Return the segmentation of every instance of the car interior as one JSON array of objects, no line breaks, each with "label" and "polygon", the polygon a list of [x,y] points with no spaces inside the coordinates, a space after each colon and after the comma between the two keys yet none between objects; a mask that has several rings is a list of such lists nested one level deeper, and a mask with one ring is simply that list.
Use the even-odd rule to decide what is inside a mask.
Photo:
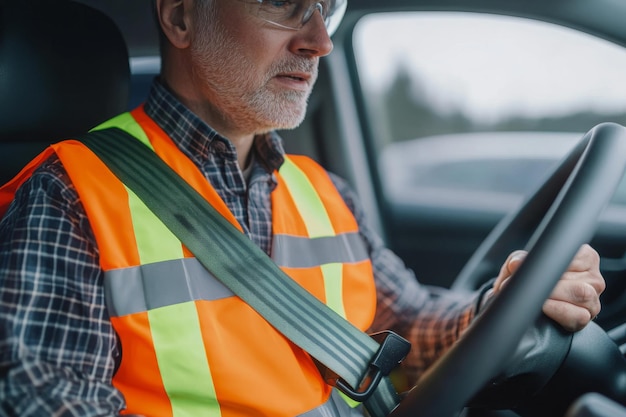
[{"label": "car interior", "polygon": [[[620,206],[607,206],[624,175],[626,164],[626,120],[603,119],[584,128],[576,145],[554,165],[532,192],[511,209],[480,212],[395,202],[385,198],[384,181],[379,174],[376,140],[355,55],[354,30],[369,15],[443,12],[512,16],[566,27],[603,39],[622,49],[626,48],[626,4],[605,0],[591,2],[488,0],[349,0],[347,13],[334,38],[334,52],[321,61],[319,78],[311,97],[305,122],[295,130],[281,132],[288,152],[309,155],[331,171],[347,179],[359,195],[373,227],[424,283],[471,292],[495,275],[504,257],[512,250],[526,247],[539,253],[527,267],[453,349],[419,383],[391,415],[488,417],[529,416],[626,416],[626,260],[626,210]],[[26,163],[50,143],[82,133],[117,114],[139,105],[158,69],[158,37],[152,21],[151,0],[22,0],[18,2],[0,1],[0,182],[7,183]],[[588,241],[600,252],[607,290],[603,297],[603,313],[584,330],[572,336],[539,316],[542,303],[580,244]],[[512,356],[516,365],[501,373]]]}]

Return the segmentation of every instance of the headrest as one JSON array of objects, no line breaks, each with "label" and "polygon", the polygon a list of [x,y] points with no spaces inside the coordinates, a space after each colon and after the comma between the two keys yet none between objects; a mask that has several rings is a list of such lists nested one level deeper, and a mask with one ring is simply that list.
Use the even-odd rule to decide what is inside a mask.
[{"label": "headrest", "polygon": [[84,132],[105,120],[127,109],[130,80],[130,74],[127,48],[121,33],[113,21],[102,13],[81,3],[67,0],[0,0],[0,146],[7,142],[52,142]]},{"label": "headrest", "polygon": [[102,13],[81,3],[68,0],[0,0],[0,186],[8,181],[31,159],[51,143],[83,133],[111,117],[127,109],[130,84],[130,73],[127,48],[122,35],[113,21]]}]

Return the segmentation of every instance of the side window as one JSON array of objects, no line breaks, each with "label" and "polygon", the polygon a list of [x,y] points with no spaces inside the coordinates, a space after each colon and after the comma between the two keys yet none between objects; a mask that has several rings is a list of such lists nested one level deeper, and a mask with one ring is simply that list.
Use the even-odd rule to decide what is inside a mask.
[{"label": "side window", "polygon": [[[368,15],[356,26],[354,37],[355,53],[371,134],[385,195],[392,201],[411,201],[429,194],[446,193],[471,199],[458,204],[493,204],[487,197],[511,199],[512,194],[520,196],[532,190],[585,132],[598,123],[608,121],[626,124],[626,53],[624,49],[586,34],[552,24],[520,18],[469,13],[417,12],[413,13]],[[626,205],[626,182],[613,201]]]}]

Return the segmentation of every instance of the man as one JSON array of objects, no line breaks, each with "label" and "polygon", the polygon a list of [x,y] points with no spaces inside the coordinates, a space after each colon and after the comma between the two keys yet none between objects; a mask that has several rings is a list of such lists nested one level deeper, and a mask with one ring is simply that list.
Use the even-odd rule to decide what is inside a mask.
[{"label": "man", "polygon": [[[0,370],[0,410],[9,415],[115,415],[121,412],[144,415],[350,415],[361,411],[349,408],[322,379],[311,358],[283,337],[233,294],[226,293],[216,280],[197,267],[192,254],[83,146],[65,143],[43,152],[37,168],[28,174],[0,224],[0,283],[2,290]],[[302,121],[320,58],[333,50],[328,29],[340,19],[344,2],[221,0],[154,0],[162,37],[162,71],[144,106],[106,123],[134,132],[260,248],[277,259],[276,236],[312,240],[310,228],[287,166],[306,176],[335,233],[359,236],[368,256],[354,263],[344,262],[339,272],[324,264],[299,269],[281,265],[290,276],[325,302],[329,276],[337,276],[349,290],[339,291],[337,310],[365,332],[393,329],[413,343],[404,365],[414,381],[467,328],[487,294],[481,292],[468,299],[445,291],[434,293],[418,284],[414,277],[367,227],[357,201],[344,182],[304,158],[286,157],[274,129],[295,127]],[[597,252],[584,245],[544,306],[544,313],[572,332],[583,328],[600,310],[599,295],[604,289]],[[497,292],[524,258],[518,251],[506,260],[492,290]],[[168,291],[175,292],[188,285],[189,300],[168,302]],[[202,299],[193,294],[197,282],[204,284]],[[320,213],[311,214],[317,223]]]}]

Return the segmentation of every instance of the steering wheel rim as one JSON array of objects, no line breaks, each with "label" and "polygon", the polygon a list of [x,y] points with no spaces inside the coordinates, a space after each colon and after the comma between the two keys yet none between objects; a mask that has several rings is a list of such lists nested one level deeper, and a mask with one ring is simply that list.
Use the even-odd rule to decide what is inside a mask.
[{"label": "steering wheel rim", "polygon": [[525,246],[530,239],[532,233],[536,230],[574,170],[582,155],[587,144],[588,132],[563,159],[548,177],[520,207],[501,220],[485,239],[464,266],[455,279],[451,287],[453,290],[468,291],[473,291],[477,289],[498,271],[503,260],[514,250]]},{"label": "steering wheel rim", "polygon": [[[580,247],[593,236],[598,216],[607,204],[624,172],[626,164],[626,128],[614,123],[603,123],[590,130],[563,161],[555,173],[518,213],[502,223],[480,248],[471,268],[466,268],[467,282],[471,281],[485,261],[496,252],[493,248],[510,239],[511,233],[518,231],[520,220],[528,217],[522,212],[541,206],[545,207],[544,214],[526,246],[528,256],[506,286],[474,321],[457,343],[433,365],[392,413],[392,417],[439,416],[451,416],[459,412],[477,391],[502,369],[509,353],[514,351],[526,330],[540,314],[544,302]],[[539,204],[546,195],[554,196],[548,204]]]}]

